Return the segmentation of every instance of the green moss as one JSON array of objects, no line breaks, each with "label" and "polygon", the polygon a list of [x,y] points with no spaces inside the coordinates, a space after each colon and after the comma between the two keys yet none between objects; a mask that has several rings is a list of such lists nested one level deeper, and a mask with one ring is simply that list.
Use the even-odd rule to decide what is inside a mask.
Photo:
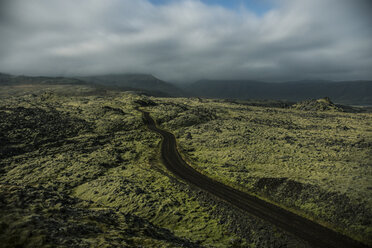
[{"label": "green moss", "polygon": [[[278,204],[366,242],[371,243],[367,229],[371,225],[370,221],[372,209],[372,196],[369,188],[372,174],[370,163],[371,157],[372,132],[370,128],[372,117],[371,113],[347,113],[331,111],[312,112],[292,109],[246,106],[213,100],[185,99],[153,98],[158,105],[148,108],[161,126],[175,133],[182,156],[199,171],[222,182],[267,199]],[[259,184],[260,179],[273,178],[279,181],[285,179],[276,189],[268,190],[269,185]],[[190,125],[190,119],[186,116],[193,116],[194,122]],[[325,100],[319,100],[318,104],[325,104]],[[297,186],[291,189],[292,182]]]},{"label": "green moss", "polygon": [[[126,245],[136,247],[168,247],[189,246],[195,242],[216,247],[226,247],[236,236],[230,233],[226,235],[228,227],[219,223],[219,218],[212,214],[209,208],[201,206],[200,202],[185,191],[185,186],[179,186],[177,182],[168,177],[159,159],[159,136],[151,132],[143,125],[141,113],[135,110],[136,103],[140,96],[128,93],[108,92],[105,96],[85,94],[80,95],[70,94],[66,88],[55,87],[45,94],[35,89],[34,95],[26,95],[4,98],[0,105],[0,127],[7,131],[2,138],[7,140],[11,138],[12,146],[17,152],[0,160],[1,175],[0,185],[18,185],[16,189],[4,189],[4,195],[7,203],[0,206],[1,239],[8,237],[5,244],[11,247],[16,245],[45,247],[58,245],[62,247],[78,246],[109,247]],[[30,126],[25,129],[21,124],[26,117]],[[18,192],[23,197],[13,198],[14,192]],[[40,138],[40,130],[48,135]],[[18,139],[16,135],[28,137],[28,139]],[[25,114],[32,110],[39,115]],[[32,224],[36,217],[36,226]],[[38,145],[34,145],[36,139]],[[49,224],[49,220],[55,224]]]}]

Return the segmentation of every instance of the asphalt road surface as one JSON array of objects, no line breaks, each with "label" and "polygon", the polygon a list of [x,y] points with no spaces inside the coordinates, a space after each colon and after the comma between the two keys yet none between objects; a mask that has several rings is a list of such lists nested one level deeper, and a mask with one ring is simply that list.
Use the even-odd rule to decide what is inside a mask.
[{"label": "asphalt road surface", "polygon": [[227,202],[249,213],[265,220],[290,233],[291,233],[309,243],[312,247],[327,248],[340,248],[369,247],[352,239],[300,216],[248,194],[232,188],[199,173],[186,163],[181,157],[176,146],[176,140],[173,134],[164,130],[158,128],[148,112],[142,111],[143,115],[143,119],[148,128],[162,136],[161,153],[163,161],[167,169],[175,175],[187,182],[196,186],[201,189],[206,191]]}]

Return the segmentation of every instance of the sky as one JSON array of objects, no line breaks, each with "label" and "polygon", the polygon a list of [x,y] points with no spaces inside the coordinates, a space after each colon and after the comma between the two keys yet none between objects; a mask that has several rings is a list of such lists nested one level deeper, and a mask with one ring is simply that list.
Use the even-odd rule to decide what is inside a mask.
[{"label": "sky", "polygon": [[[272,8],[274,2],[267,0],[203,0],[201,2],[207,5],[216,7],[217,6],[232,10],[238,10],[243,7],[248,9],[258,15],[260,15],[266,12]],[[167,0],[150,0],[151,3],[155,5],[164,5],[177,1]]]},{"label": "sky", "polygon": [[125,73],[147,73],[171,82],[190,82],[202,79],[244,79],[272,81],[312,80],[316,79],[333,80],[372,80],[372,0],[366,0],[168,0],[0,0],[0,72],[21,75],[75,76]]}]

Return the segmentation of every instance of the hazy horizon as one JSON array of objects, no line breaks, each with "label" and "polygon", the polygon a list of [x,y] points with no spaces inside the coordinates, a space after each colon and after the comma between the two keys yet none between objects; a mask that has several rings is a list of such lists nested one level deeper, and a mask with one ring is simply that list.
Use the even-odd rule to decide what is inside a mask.
[{"label": "hazy horizon", "polygon": [[77,78],[75,79],[84,78],[94,77],[111,76],[130,76],[134,75],[143,76],[152,76],[157,79],[158,79],[167,83],[173,84],[177,86],[186,85],[206,81],[212,81],[217,82],[219,81],[224,82],[228,81],[235,82],[233,81],[240,82],[252,82],[273,83],[310,82],[308,83],[319,82],[329,82],[333,83],[346,82],[372,82],[372,79],[361,79],[341,80],[337,80],[318,78],[302,78],[290,80],[263,80],[252,78],[240,78],[236,79],[232,78],[201,78],[190,81],[184,80],[176,81],[166,80],[158,76],[152,74],[137,72],[139,73],[127,72],[108,73],[98,74],[67,75],[49,74],[44,75],[42,74],[23,74],[25,73],[16,74],[8,73],[0,70],[0,74],[3,74],[12,76],[37,77],[47,77],[56,78],[60,77],[67,78]]},{"label": "hazy horizon", "polygon": [[300,1],[290,0],[211,1],[207,0],[152,0],[124,1],[114,0],[104,1],[95,0],[77,1],[7,0],[0,3],[0,71],[4,73],[38,76],[81,76],[134,73],[149,74],[168,82],[193,82],[203,79],[277,81],[322,80],[342,81],[351,80],[372,80],[372,18],[370,14],[372,3],[366,0],[349,1],[345,0],[304,0]]}]

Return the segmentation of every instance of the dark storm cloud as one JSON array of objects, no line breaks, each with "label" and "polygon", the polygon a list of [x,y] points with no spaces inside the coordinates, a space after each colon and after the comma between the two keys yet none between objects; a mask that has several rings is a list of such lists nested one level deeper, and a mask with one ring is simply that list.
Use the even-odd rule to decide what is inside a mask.
[{"label": "dark storm cloud", "polygon": [[0,71],[18,74],[79,75],[131,72],[152,73],[164,79],[173,80],[193,80],[201,78],[246,78],[268,80],[287,80],[309,78],[342,79],[372,79],[372,20],[370,16],[372,5],[370,0],[287,0],[273,1],[273,8],[266,13],[258,15],[243,7],[237,11],[206,5],[197,0],[179,1],[171,1],[166,5],[156,6],[145,0],[80,0],[14,0],[1,2],[0,14]]}]

